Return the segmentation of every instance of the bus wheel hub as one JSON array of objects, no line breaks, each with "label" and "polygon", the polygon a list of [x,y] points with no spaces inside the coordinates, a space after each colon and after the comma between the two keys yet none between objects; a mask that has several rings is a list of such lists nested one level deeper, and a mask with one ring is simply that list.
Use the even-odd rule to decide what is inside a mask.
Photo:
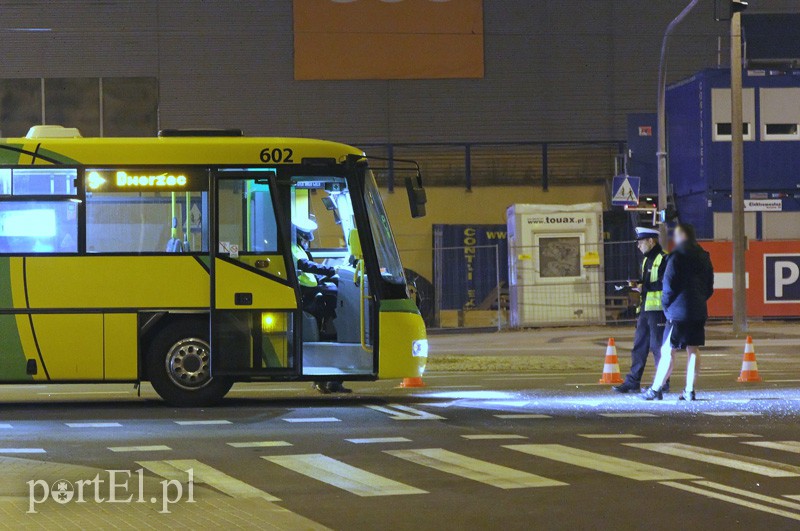
[{"label": "bus wheel hub", "polygon": [[209,361],[209,346],[205,341],[195,338],[181,340],[172,347],[167,354],[166,363],[167,372],[173,383],[180,387],[194,390],[202,387],[210,382]]}]

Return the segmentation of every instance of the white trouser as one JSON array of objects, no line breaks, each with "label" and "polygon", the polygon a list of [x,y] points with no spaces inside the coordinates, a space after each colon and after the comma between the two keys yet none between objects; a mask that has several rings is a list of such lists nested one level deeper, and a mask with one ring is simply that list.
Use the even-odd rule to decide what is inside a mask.
[{"label": "white trouser", "polygon": [[[673,328],[673,324],[669,321],[665,334],[661,348],[661,356],[651,388],[660,390],[673,371],[674,361],[677,350],[672,347],[671,338]],[[694,391],[698,367],[699,369],[699,351],[697,346],[688,346],[686,350],[688,354],[687,366],[686,385],[685,390],[689,392]]]}]

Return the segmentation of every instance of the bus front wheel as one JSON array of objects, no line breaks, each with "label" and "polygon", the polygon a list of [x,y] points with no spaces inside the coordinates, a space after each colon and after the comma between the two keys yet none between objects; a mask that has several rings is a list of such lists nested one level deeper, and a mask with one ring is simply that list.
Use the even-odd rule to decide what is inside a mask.
[{"label": "bus front wheel", "polygon": [[210,371],[210,348],[208,338],[208,324],[200,320],[187,320],[171,322],[154,337],[148,350],[146,362],[149,380],[158,394],[170,405],[180,407],[200,407],[213,405],[221,401],[232,386],[232,380],[220,377],[212,377]]}]

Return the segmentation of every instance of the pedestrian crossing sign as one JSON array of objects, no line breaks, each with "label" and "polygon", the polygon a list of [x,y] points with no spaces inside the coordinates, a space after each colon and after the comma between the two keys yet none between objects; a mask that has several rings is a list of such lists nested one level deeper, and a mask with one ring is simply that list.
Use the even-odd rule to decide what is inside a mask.
[{"label": "pedestrian crossing sign", "polygon": [[625,175],[618,175],[613,178],[612,189],[612,206],[639,206],[639,199],[640,177]]}]

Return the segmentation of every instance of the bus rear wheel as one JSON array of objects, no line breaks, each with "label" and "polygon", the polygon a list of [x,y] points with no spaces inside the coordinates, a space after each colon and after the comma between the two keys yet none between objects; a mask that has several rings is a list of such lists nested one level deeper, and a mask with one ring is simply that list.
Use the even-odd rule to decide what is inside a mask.
[{"label": "bus rear wheel", "polygon": [[148,349],[146,361],[149,380],[156,391],[169,405],[180,407],[203,407],[219,403],[232,386],[232,380],[224,377],[212,377],[210,371],[210,348],[208,338],[208,325],[200,320],[181,320],[169,324],[155,336]]}]

